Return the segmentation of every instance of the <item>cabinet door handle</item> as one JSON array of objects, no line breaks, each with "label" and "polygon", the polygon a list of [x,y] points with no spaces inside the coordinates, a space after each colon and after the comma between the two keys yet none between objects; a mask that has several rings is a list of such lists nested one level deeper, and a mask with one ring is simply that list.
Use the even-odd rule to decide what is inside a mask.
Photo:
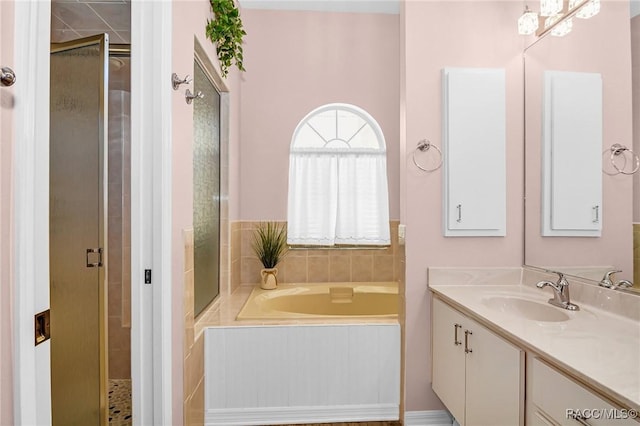
[{"label": "cabinet door handle", "polygon": [[454,323],[454,345],[461,345],[462,343],[462,342],[458,340],[458,331],[459,327],[461,330],[462,326],[462,325],[456,323],[455,325]]},{"label": "cabinet door handle", "polygon": [[592,209],[593,209],[595,216],[595,220],[594,218],[593,223],[599,223],[600,219],[599,218],[599,205],[595,205]]},{"label": "cabinet door handle", "polygon": [[465,353],[472,353],[473,351],[469,346],[469,336],[473,334],[471,331],[467,330],[465,330]]},{"label": "cabinet door handle", "polygon": [[456,220],[459,224],[462,220],[462,206],[463,205],[459,204],[456,206],[457,210],[457,220]]}]

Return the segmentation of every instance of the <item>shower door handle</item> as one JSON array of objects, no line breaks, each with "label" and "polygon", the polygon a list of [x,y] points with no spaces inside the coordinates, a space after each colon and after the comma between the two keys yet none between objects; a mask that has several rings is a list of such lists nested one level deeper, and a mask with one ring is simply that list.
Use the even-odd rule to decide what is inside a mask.
[{"label": "shower door handle", "polygon": [[103,267],[102,258],[103,249],[101,248],[87,248],[86,251],[86,267]]}]

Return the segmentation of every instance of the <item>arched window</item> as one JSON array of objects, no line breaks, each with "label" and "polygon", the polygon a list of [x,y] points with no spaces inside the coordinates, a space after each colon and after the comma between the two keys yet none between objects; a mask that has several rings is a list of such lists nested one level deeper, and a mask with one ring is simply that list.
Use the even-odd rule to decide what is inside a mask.
[{"label": "arched window", "polygon": [[300,122],[294,131],[290,151],[288,207],[288,243],[294,245],[390,245],[388,195],[385,140],[380,126],[367,112],[355,106],[346,104],[328,104],[315,109]]}]

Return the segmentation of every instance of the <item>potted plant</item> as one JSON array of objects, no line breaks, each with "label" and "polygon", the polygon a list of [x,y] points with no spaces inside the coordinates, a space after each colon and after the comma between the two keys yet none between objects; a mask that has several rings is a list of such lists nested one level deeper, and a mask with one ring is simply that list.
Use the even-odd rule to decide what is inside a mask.
[{"label": "potted plant", "polygon": [[214,15],[214,19],[208,19],[206,27],[206,36],[216,45],[216,49],[220,64],[222,76],[226,77],[233,61],[240,71],[245,71],[243,64],[243,39],[246,34],[244,30],[239,11],[233,0],[210,0],[212,11]]},{"label": "potted plant", "polygon": [[274,222],[265,222],[258,225],[253,236],[252,248],[264,267],[261,271],[261,288],[266,289],[274,289],[277,285],[277,265],[287,252],[288,248],[287,244],[286,229],[286,225],[279,225]]}]

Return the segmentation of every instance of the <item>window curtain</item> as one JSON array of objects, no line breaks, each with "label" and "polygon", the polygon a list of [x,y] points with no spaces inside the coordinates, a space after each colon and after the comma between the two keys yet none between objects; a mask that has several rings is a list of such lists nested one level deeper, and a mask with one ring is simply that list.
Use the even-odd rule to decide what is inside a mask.
[{"label": "window curtain", "polygon": [[326,245],[345,244],[368,245],[390,245],[388,202],[388,191],[385,152],[362,153],[344,152],[294,152],[290,156],[288,210],[288,243],[296,245]]},{"label": "window curtain", "polygon": [[287,238],[289,244],[298,245],[334,245],[337,214],[337,190],[338,178],[336,157],[317,153],[291,153],[289,171],[288,218]]}]

